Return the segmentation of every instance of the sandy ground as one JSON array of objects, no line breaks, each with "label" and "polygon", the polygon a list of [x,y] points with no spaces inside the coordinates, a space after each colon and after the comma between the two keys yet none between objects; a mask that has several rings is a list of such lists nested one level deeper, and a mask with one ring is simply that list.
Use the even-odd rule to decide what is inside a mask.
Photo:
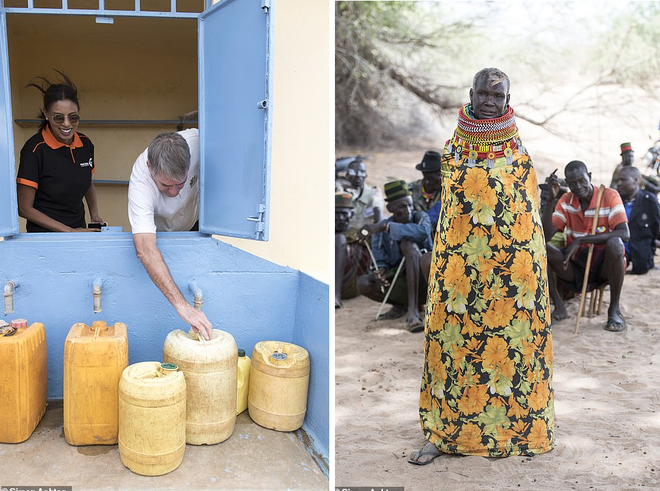
[{"label": "sandy ground", "polygon": [[[577,300],[567,305],[572,318],[557,324],[553,330],[555,356],[554,373],[556,424],[556,447],[552,452],[532,458],[522,457],[491,459],[479,457],[442,457],[424,468],[407,463],[408,454],[425,444],[418,418],[418,400],[423,360],[424,333],[410,334],[403,328],[401,320],[372,321],[379,305],[363,297],[345,301],[345,308],[336,312],[335,411],[335,486],[404,486],[406,490],[583,490],[660,489],[660,355],[656,346],[660,339],[660,332],[655,314],[660,295],[653,286],[660,278],[659,270],[644,276],[627,276],[622,298],[622,310],[628,321],[628,330],[620,335],[603,331],[606,314],[581,320],[579,334],[574,334]],[[610,298],[606,291],[604,308]]]},{"label": "sandy ground", "polygon": [[[552,452],[532,458],[516,457],[493,459],[478,457],[442,457],[424,468],[407,464],[408,455],[425,444],[418,419],[418,401],[423,361],[424,333],[410,334],[404,329],[402,320],[373,321],[379,305],[363,297],[344,301],[344,308],[335,311],[335,487],[366,486],[404,486],[407,491],[440,490],[536,490],[595,489],[599,490],[660,489],[660,351],[656,347],[660,339],[660,324],[657,320],[660,291],[655,287],[660,279],[660,270],[655,270],[644,276],[626,276],[621,300],[622,310],[628,321],[628,331],[618,334],[603,331],[610,292],[604,294],[603,314],[581,320],[579,334],[574,334],[577,299],[567,304],[571,318],[556,324],[553,329],[555,359],[554,378],[556,420],[556,447]],[[380,186],[393,178],[416,179],[420,174],[413,168],[430,144],[402,152],[371,153],[367,161],[370,184]],[[536,159],[530,143],[523,136],[537,167],[540,180],[561,163],[551,159]],[[612,175],[607,168],[603,175]]]}]

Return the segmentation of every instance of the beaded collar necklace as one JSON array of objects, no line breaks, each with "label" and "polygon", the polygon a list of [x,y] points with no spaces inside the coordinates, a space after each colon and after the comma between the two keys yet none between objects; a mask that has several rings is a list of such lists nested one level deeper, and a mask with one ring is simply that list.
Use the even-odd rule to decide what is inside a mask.
[{"label": "beaded collar necklace", "polygon": [[477,159],[481,160],[485,159],[491,168],[495,159],[505,157],[509,165],[512,161],[512,156],[518,145],[517,139],[518,133],[513,109],[509,107],[505,114],[498,118],[488,119],[477,119],[473,117],[471,104],[467,104],[459,109],[458,118],[458,124],[453,136],[449,142],[451,144],[450,151],[457,162],[463,157],[468,157],[468,165],[474,165]]}]

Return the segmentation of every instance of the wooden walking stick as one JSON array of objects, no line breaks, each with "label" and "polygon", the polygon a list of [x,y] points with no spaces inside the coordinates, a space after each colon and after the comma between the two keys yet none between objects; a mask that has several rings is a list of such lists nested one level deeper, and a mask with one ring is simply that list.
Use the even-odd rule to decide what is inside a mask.
[{"label": "wooden walking stick", "polygon": [[[365,239],[364,243],[370,255],[374,269],[374,271],[378,270],[378,265],[372,250],[369,244]],[[370,234],[366,230],[362,229],[361,233],[365,238]],[[384,287],[383,287],[381,283],[381,293],[385,293]]]},{"label": "wooden walking stick", "polygon": [[[580,317],[581,317],[585,302],[587,288],[594,246],[592,242],[588,247],[588,251],[581,294],[580,302],[577,314],[575,330],[574,333],[578,335]],[[605,190],[605,186],[601,184],[598,190],[596,202],[595,214],[592,225],[591,235],[595,235],[597,227],[602,196]]]},{"label": "wooden walking stick", "polygon": [[405,255],[399,264],[398,268],[395,273],[394,277],[387,292],[385,296],[375,317],[375,320],[378,320],[381,314],[383,308],[389,298],[390,294],[399,275],[403,267],[405,260]]}]

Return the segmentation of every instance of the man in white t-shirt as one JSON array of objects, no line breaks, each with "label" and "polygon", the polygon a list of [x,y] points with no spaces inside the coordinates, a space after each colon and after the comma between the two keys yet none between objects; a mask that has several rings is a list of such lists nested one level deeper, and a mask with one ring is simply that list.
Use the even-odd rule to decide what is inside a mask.
[{"label": "man in white t-shirt", "polygon": [[206,339],[210,339],[212,326],[204,313],[196,309],[187,302],[171,276],[170,272],[156,243],[156,232],[165,231],[184,231],[197,230],[199,185],[199,137],[197,129],[190,129],[175,133],[164,133],[157,136],[135,162],[131,174],[128,193],[128,213],[137,255],[154,283],[172,304],[181,318],[192,326],[193,330],[202,334]]}]

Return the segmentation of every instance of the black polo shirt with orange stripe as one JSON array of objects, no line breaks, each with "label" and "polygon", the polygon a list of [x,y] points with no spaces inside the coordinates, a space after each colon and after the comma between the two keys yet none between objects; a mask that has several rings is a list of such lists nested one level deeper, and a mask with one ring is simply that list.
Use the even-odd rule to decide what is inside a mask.
[{"label": "black polo shirt with orange stripe", "polygon": [[[27,141],[21,151],[17,182],[36,189],[34,208],[54,219],[72,228],[85,227],[85,211],[82,199],[90,187],[95,166],[94,161],[94,147],[90,139],[81,133],[74,133],[74,139],[70,145],[62,143],[53,136],[48,126]],[[48,232],[48,230],[28,220],[27,225],[27,232]]]}]

